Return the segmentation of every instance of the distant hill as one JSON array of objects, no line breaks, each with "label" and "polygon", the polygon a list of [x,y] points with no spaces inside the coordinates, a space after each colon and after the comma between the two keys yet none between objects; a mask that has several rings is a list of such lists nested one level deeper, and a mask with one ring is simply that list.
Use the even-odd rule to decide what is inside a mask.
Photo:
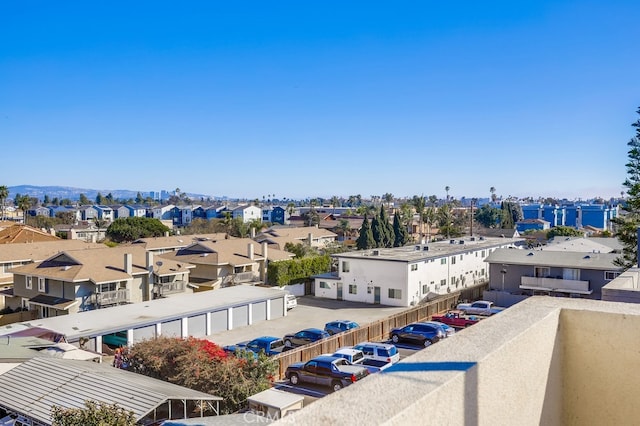
[{"label": "distant hill", "polygon": [[[67,198],[74,201],[80,199],[80,194],[84,194],[89,200],[94,200],[99,193],[106,197],[110,192],[115,199],[135,199],[139,191],[144,198],[150,196],[150,191],[144,191],[120,189],[111,190],[109,189],[102,189],[98,190],[94,189],[68,187],[60,186],[46,186],[21,185],[17,186],[9,186],[9,199],[13,199],[16,194],[27,195],[42,200],[46,194],[52,199],[54,198],[63,199]],[[188,197],[195,201],[205,198],[215,198],[208,195],[187,193]]]}]

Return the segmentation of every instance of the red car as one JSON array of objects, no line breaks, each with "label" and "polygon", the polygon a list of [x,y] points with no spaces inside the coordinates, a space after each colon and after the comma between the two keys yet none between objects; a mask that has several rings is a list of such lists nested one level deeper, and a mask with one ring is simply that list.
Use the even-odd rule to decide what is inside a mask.
[{"label": "red car", "polygon": [[459,328],[464,328],[474,324],[481,320],[481,318],[473,315],[465,315],[464,313],[457,311],[450,311],[443,315],[433,315],[431,320],[441,322],[448,325]]}]

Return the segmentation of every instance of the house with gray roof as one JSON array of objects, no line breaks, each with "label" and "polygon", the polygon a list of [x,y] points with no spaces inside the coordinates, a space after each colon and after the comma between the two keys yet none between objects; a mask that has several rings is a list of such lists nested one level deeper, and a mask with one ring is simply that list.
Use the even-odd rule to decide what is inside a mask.
[{"label": "house with gray roof", "polygon": [[532,295],[546,294],[551,295],[561,295],[573,297],[601,298],[601,289],[623,272],[623,268],[615,265],[613,261],[621,255],[614,253],[608,253],[558,250],[499,249],[491,253],[486,260],[489,266],[490,279],[489,286],[493,289],[519,294]]}]

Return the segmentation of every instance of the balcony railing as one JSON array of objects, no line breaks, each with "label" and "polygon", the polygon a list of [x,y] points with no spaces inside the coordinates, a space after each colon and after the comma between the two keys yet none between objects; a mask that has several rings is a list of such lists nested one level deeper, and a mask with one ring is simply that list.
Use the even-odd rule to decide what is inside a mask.
[{"label": "balcony railing", "polygon": [[122,303],[126,303],[130,300],[129,289],[118,289],[120,290],[109,291],[96,293],[96,301],[98,305],[106,305]]},{"label": "balcony railing", "polygon": [[161,283],[157,284],[160,291],[160,295],[164,295],[184,292],[186,285],[185,281],[180,280],[166,283]]},{"label": "balcony railing", "polygon": [[234,283],[241,283],[254,281],[258,279],[258,277],[254,272],[250,271],[248,272],[243,272],[235,274],[234,279]]},{"label": "balcony railing", "polygon": [[575,280],[558,278],[544,277],[533,277],[523,276],[521,279],[520,289],[524,289],[546,291],[555,291],[585,294],[591,294],[592,292],[589,287],[589,281]]}]

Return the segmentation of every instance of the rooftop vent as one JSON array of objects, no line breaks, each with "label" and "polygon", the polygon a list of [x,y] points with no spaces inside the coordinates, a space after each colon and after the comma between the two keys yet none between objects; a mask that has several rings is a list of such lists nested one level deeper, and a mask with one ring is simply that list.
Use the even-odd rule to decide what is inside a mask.
[{"label": "rooftop vent", "polygon": [[475,241],[475,237],[470,237],[470,241]]},{"label": "rooftop vent", "polygon": [[429,247],[428,246],[424,246],[423,249],[423,251],[428,251],[429,249]]},{"label": "rooftop vent", "polygon": [[481,236],[480,238],[479,236],[479,240],[482,241],[485,239],[485,238]]},{"label": "rooftop vent", "polygon": [[380,252],[377,250],[373,250],[372,255],[375,256],[379,256]]},{"label": "rooftop vent", "polygon": [[530,252],[526,255],[528,256],[532,256],[535,254],[532,252]]},{"label": "rooftop vent", "polygon": [[459,244],[464,244],[465,243],[464,240],[459,240]]},{"label": "rooftop vent", "polygon": [[416,245],[415,248],[416,251],[420,251],[421,247],[420,245]]},{"label": "rooftop vent", "polygon": [[450,244],[455,244],[456,243],[455,240],[450,240]]}]

